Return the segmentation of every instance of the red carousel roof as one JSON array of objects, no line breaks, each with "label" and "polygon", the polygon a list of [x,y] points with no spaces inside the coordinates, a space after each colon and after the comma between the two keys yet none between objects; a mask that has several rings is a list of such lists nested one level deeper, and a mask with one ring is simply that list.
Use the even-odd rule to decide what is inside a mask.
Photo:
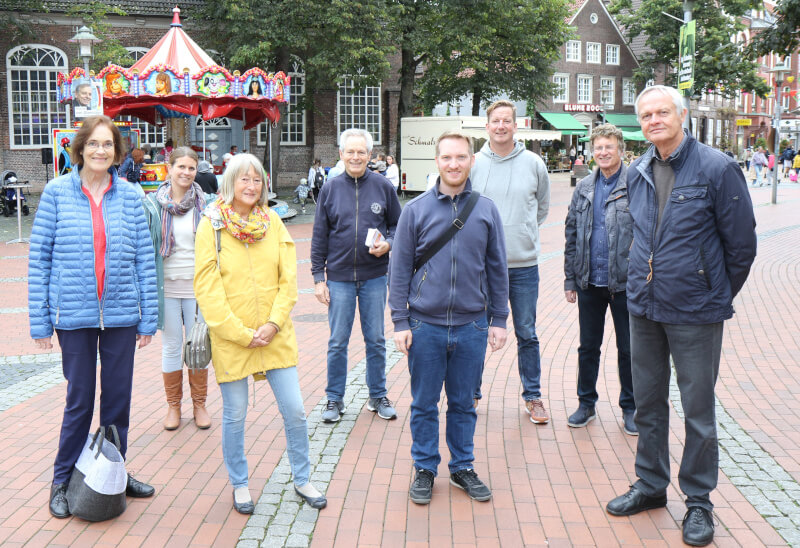
[{"label": "red carousel roof", "polygon": [[217,63],[203,50],[183,31],[180,19],[180,9],[176,6],[173,10],[173,20],[170,30],[141,58],[129,69],[143,72],[153,65],[167,65],[175,67],[182,71],[187,67],[191,73],[197,73],[203,68]]}]

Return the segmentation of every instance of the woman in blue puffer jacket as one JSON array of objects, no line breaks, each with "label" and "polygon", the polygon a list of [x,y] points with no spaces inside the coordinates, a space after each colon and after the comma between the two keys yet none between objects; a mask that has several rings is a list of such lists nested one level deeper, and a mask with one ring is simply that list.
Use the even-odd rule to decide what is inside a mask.
[{"label": "woman in blue puffer jacket", "polygon": [[[119,433],[122,456],[126,455],[135,347],[146,347],[155,332],[158,312],[154,252],[140,198],[141,190],[120,178],[112,165],[121,161],[125,152],[120,132],[108,117],[97,116],[86,119],[72,142],[72,171],[49,182],[44,189],[32,230],[29,263],[29,311],[31,335],[40,349],[51,349],[54,329],[61,347],[63,372],[68,382],[66,401],[49,504],[51,514],[59,519],[69,516],[66,488],[91,426],[96,388],[96,362],[99,349],[101,368],[100,425],[115,425]],[[151,497],[155,489],[129,476],[126,491],[130,497]]]}]

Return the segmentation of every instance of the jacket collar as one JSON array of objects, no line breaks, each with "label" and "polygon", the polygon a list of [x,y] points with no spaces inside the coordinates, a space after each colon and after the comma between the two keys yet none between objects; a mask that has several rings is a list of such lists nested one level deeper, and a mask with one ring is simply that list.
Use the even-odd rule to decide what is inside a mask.
[{"label": "jacket collar", "polygon": [[[436,182],[433,188],[435,192],[436,197],[441,200],[449,198],[449,195],[443,193],[439,191],[440,183],[440,176],[437,176]],[[469,177],[466,182],[465,186],[461,193],[457,194],[455,198],[459,196],[471,194],[472,190],[471,180]]]},{"label": "jacket collar", "polygon": [[[600,172],[599,168],[596,168],[588,177],[591,184],[581,185],[580,194],[590,199],[593,197],[595,185]],[[622,161],[620,172],[614,187],[610,194],[614,194],[627,188],[627,180],[628,166]]]},{"label": "jacket collar", "polygon": [[[81,185],[82,185],[79,172],[80,170],[77,165],[69,172],[68,175],[72,184],[76,187],[76,190],[80,191]],[[112,186],[108,193],[113,192],[120,181],[119,179],[117,170],[112,166],[107,171],[111,176],[112,182]]]}]

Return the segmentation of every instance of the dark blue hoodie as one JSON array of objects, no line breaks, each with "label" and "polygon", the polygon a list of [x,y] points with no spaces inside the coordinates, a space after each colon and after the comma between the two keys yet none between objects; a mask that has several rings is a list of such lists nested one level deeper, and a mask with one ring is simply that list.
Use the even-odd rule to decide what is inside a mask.
[{"label": "dark blue hoodie", "polygon": [[327,181],[320,191],[317,203],[311,248],[311,269],[315,283],[327,279],[333,281],[365,281],[385,275],[388,270],[389,252],[380,257],[369,254],[369,248],[365,244],[369,228],[377,228],[391,246],[401,209],[395,189],[389,181],[381,175],[368,170],[356,180],[346,172]]}]

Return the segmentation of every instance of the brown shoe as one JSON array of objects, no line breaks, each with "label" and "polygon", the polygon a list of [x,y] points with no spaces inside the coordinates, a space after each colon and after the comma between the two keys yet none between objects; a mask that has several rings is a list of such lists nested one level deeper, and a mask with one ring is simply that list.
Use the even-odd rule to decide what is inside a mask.
[{"label": "brown shoe", "polygon": [[196,426],[200,429],[208,429],[211,425],[211,420],[205,408],[207,392],[208,368],[204,369],[188,369],[189,382],[193,404],[193,413]]},{"label": "brown shoe", "polygon": [[535,400],[529,400],[525,401],[526,410],[530,417],[530,421],[536,424],[544,424],[548,423],[550,419],[541,399],[537,399]]},{"label": "brown shoe", "polygon": [[180,426],[183,374],[182,369],[177,371],[168,373],[162,373],[168,408],[167,414],[163,424],[165,430],[175,430]]}]

